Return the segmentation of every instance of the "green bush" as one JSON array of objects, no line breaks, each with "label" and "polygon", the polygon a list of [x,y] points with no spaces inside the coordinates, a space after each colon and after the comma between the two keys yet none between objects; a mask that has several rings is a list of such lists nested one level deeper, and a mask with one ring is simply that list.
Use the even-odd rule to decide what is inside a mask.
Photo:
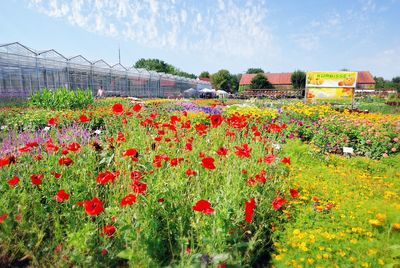
[{"label": "green bush", "polygon": [[91,90],[84,90],[80,89],[74,90],[69,90],[65,88],[59,88],[54,91],[45,88],[40,91],[33,94],[28,102],[32,106],[38,107],[58,110],[67,109],[80,109],[85,108],[90,105],[94,103],[94,98],[93,98]]}]

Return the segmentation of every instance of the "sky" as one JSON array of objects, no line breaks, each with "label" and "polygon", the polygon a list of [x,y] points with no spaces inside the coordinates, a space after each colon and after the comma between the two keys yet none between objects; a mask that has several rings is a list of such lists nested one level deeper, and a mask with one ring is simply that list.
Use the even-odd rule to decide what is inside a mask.
[{"label": "sky", "polygon": [[400,0],[273,0],[90,0],[0,0],[0,44],[18,42],[36,50],[54,49],[69,57],[80,54],[91,60],[103,59],[112,65],[118,62],[118,47],[121,52],[121,63],[126,66],[132,66],[139,58],[157,58],[173,65],[184,71],[198,75],[203,71],[215,72],[221,69],[226,69],[233,73],[242,73],[251,67],[260,67],[267,72],[290,72],[298,69],[306,71],[337,71],[344,68],[356,71],[361,70],[368,70],[374,75],[389,79],[400,74]]}]

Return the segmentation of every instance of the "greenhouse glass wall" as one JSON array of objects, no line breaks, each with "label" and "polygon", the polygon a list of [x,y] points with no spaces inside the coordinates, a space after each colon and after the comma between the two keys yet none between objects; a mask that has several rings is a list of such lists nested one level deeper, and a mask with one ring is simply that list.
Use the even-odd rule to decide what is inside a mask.
[{"label": "greenhouse glass wall", "polygon": [[56,89],[60,87],[64,87],[71,90],[80,89],[91,89],[94,95],[100,87],[106,91],[106,95],[119,96],[127,96],[143,98],[157,97],[166,98],[177,97],[182,96],[183,91],[192,88],[210,88],[210,84],[201,80],[192,79],[151,71],[145,69],[127,68],[120,64],[110,65],[103,60],[91,61],[80,55],[69,58],[54,50],[37,51],[29,48],[17,42],[8,44],[0,45],[0,98],[5,97],[28,97],[33,93],[43,88]]}]

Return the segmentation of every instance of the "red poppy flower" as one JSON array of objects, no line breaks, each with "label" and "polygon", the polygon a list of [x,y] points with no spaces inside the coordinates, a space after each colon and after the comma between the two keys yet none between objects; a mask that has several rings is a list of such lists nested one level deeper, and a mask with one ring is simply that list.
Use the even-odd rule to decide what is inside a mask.
[{"label": "red poppy flower", "polygon": [[26,146],[31,147],[37,147],[38,146],[38,142],[34,141],[26,143]]},{"label": "red poppy flower", "polygon": [[24,146],[22,147],[21,147],[17,150],[21,153],[31,152],[29,151],[33,148],[29,146]]},{"label": "red poppy flower", "polygon": [[50,118],[48,121],[48,125],[51,126],[57,125],[58,123],[56,118]]},{"label": "red poppy flower", "polygon": [[58,151],[59,147],[53,144],[52,140],[51,139],[47,141],[44,145],[45,149],[47,152],[52,151]]},{"label": "red poppy flower", "polygon": [[81,147],[79,143],[74,142],[70,144],[67,146],[67,148],[68,150],[73,152],[77,152]]},{"label": "red poppy flower", "polygon": [[164,202],[164,198],[159,198],[158,201],[160,203]]},{"label": "red poppy flower", "polygon": [[281,131],[281,127],[278,125],[273,123],[269,125],[268,128],[269,131],[275,133],[280,133]]},{"label": "red poppy flower", "polygon": [[54,248],[54,252],[57,253],[61,252],[62,248],[62,245],[60,244],[58,245]]},{"label": "red poppy flower", "polygon": [[145,192],[147,188],[147,184],[143,182],[138,181],[134,181],[131,185],[132,188],[134,192],[140,194],[144,194],[144,192]]},{"label": "red poppy flower", "polygon": [[174,158],[170,160],[171,167],[172,166],[177,166],[180,162],[184,160],[184,158],[180,157],[178,158]]},{"label": "red poppy flower", "polygon": [[57,173],[53,171],[50,173],[57,179],[58,179],[63,175],[61,173]]},{"label": "red poppy flower", "polygon": [[121,114],[124,110],[124,108],[122,104],[121,103],[117,103],[112,106],[112,110],[114,114]]},{"label": "red poppy flower", "polygon": [[281,161],[281,163],[290,165],[291,163],[291,159],[288,157],[284,157]]},{"label": "red poppy flower", "polygon": [[8,185],[10,186],[14,186],[19,183],[20,180],[19,177],[15,176],[12,177],[14,178],[9,179],[7,182]]},{"label": "red poppy flower", "polygon": [[42,160],[42,155],[38,154],[34,156],[34,159],[38,161]]},{"label": "red poppy flower", "polygon": [[93,197],[92,200],[86,200],[82,202],[78,202],[77,204],[78,206],[83,205],[86,213],[90,216],[95,216],[99,214],[103,211],[104,211],[103,202],[99,199],[97,197]]},{"label": "red poppy flower", "polygon": [[132,108],[135,112],[139,112],[142,108],[143,107],[139,104],[135,104]]},{"label": "red poppy flower", "polygon": [[119,172],[111,172],[107,170],[108,171],[102,172],[100,172],[96,179],[97,184],[105,184],[111,181],[113,184],[116,178],[119,174]]},{"label": "red poppy flower", "polygon": [[107,235],[109,237],[113,236],[113,235],[116,231],[116,227],[112,225],[105,225],[104,227],[103,225],[102,232],[103,230],[102,235]]},{"label": "red poppy flower", "polygon": [[102,249],[101,251],[101,255],[103,255],[103,256],[108,254],[108,253],[107,249]]},{"label": "red poppy flower", "polygon": [[211,214],[215,211],[214,210],[212,207],[211,209],[211,205],[209,201],[202,199],[198,201],[197,201],[195,205],[192,208],[193,210],[204,213],[205,214]]},{"label": "red poppy flower", "polygon": [[251,154],[252,149],[248,147],[248,144],[243,144],[241,147],[237,146],[233,147],[236,149],[235,154],[240,157],[243,158],[249,158],[250,156],[250,152]]},{"label": "red poppy flower", "polygon": [[123,198],[122,198],[120,203],[122,207],[127,205],[131,205],[136,202],[136,196],[132,194],[128,194],[128,195]]},{"label": "red poppy flower", "polygon": [[223,120],[222,116],[218,114],[212,114],[214,115],[210,116],[210,120],[212,125],[213,128],[214,126],[214,128],[219,126],[219,124],[220,126]]},{"label": "red poppy flower", "polygon": [[6,213],[2,213],[4,214],[0,215],[0,223],[4,222],[8,216],[8,214]]},{"label": "red poppy flower", "polygon": [[60,164],[58,165],[63,165],[68,166],[72,164],[73,162],[73,160],[71,158],[67,157],[64,157],[60,158],[58,162]]},{"label": "red poppy flower", "polygon": [[120,131],[117,135],[117,141],[126,141],[125,135],[121,132]]},{"label": "red poppy flower", "polygon": [[201,165],[207,169],[211,169],[212,170],[216,168],[215,164],[214,166],[214,160],[215,162],[214,158],[210,157],[204,157],[202,160],[202,161]]},{"label": "red poppy flower", "polygon": [[136,149],[132,148],[128,149],[124,152],[122,156],[127,157],[125,156],[136,157],[138,156],[138,151]]},{"label": "red poppy flower", "polygon": [[279,196],[275,198],[272,202],[272,207],[276,210],[282,209],[281,208],[287,201],[286,199],[281,196]]},{"label": "red poppy flower", "polygon": [[82,123],[84,123],[90,121],[90,119],[85,115],[81,115],[79,118],[79,122]]},{"label": "red poppy flower", "polygon": [[70,195],[66,193],[64,189],[59,190],[58,192],[54,197],[55,200],[60,203],[64,201],[64,200],[68,200],[70,196]]},{"label": "red poppy flower", "polygon": [[290,189],[290,194],[292,198],[294,198],[298,197],[299,194],[297,190],[295,189]]},{"label": "red poppy flower", "polygon": [[10,164],[10,162],[8,158],[0,158],[0,167],[5,166]]},{"label": "red poppy flower", "polygon": [[256,203],[254,198],[251,198],[249,201],[245,202],[245,221],[249,223],[252,221],[254,210],[256,206]]},{"label": "red poppy flower", "polygon": [[185,149],[189,151],[192,151],[193,147],[192,148],[192,143],[186,143]]},{"label": "red poppy flower", "polygon": [[273,155],[269,155],[265,156],[263,160],[264,160],[264,162],[268,164],[272,163],[275,159],[275,156]]},{"label": "red poppy flower", "polygon": [[218,155],[222,156],[226,156],[228,151],[228,149],[222,146],[223,147],[221,147],[216,151]]},{"label": "red poppy flower", "polygon": [[185,173],[186,173],[187,176],[194,176],[198,173],[197,172],[189,168],[190,169],[187,169]]},{"label": "red poppy flower", "polygon": [[135,170],[136,171],[132,171],[130,174],[130,178],[134,180],[139,180],[141,177],[141,173],[139,171]]},{"label": "red poppy flower", "polygon": [[44,179],[44,175],[42,174],[33,174],[30,176],[32,184],[35,185],[40,185],[42,182],[43,177]]},{"label": "red poppy flower", "polygon": [[66,149],[62,149],[61,153],[62,155],[66,155],[70,152]]}]

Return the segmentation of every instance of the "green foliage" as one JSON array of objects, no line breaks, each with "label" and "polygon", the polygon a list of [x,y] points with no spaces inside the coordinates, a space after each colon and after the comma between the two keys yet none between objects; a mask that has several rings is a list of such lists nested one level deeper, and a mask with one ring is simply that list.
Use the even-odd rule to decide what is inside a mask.
[{"label": "green foliage", "polygon": [[231,75],[229,71],[224,69],[222,69],[218,71],[218,72],[211,75],[211,82],[214,88],[218,90],[224,90],[231,93],[237,92],[239,85],[239,76],[237,75]]},{"label": "green foliage", "polygon": [[262,73],[258,73],[251,81],[251,88],[254,89],[267,89],[274,88],[268,80],[266,76]]},{"label": "green foliage", "polygon": [[400,77],[395,77],[391,79],[393,80],[386,80],[382,77],[374,77],[374,79],[376,83],[375,88],[379,89],[380,88],[392,88],[397,90],[397,92],[400,92]]},{"label": "green foliage", "polygon": [[292,73],[291,80],[293,87],[293,88],[298,89],[303,89],[305,88],[306,80],[306,73],[300,70],[297,70]]},{"label": "green foliage", "polygon": [[210,78],[210,73],[208,71],[204,71],[200,73],[199,78]]},{"label": "green foliage", "polygon": [[196,75],[187,73],[187,72],[182,71],[172,65],[167,63],[162,60],[156,59],[148,59],[140,58],[134,65],[135,68],[143,68],[149,70],[171,74],[188,78],[196,79]]},{"label": "green foliage", "polygon": [[69,90],[65,88],[59,88],[54,91],[45,88],[35,93],[30,97],[29,104],[32,106],[43,108],[58,110],[67,109],[80,109],[85,108],[94,103],[94,99],[90,90],[83,90],[79,89],[75,90]]},{"label": "green foliage", "polygon": [[264,73],[264,70],[260,68],[249,68],[246,72],[246,74],[251,74]]}]

